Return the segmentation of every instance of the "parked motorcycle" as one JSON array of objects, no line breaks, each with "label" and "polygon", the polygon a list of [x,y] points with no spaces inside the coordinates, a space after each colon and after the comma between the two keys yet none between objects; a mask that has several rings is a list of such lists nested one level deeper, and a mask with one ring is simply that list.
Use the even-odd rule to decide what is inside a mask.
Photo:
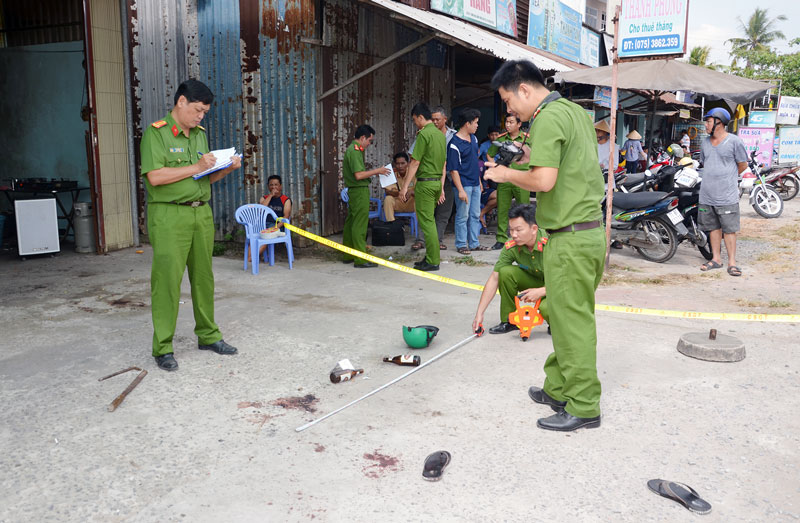
[{"label": "parked motorcycle", "polygon": [[759,164],[756,160],[757,151],[752,151],[748,162],[750,171],[756,176],[756,180],[750,193],[749,202],[755,211],[760,215],[766,218],[776,218],[781,215],[784,207],[783,200],[778,193],[768,184],[764,175],[761,170],[764,164]]},{"label": "parked motorcycle", "polygon": [[[676,252],[680,237],[686,236],[689,232],[683,223],[684,217],[677,208],[680,199],[665,192],[647,192],[632,193],[616,192],[613,197],[612,208],[612,221],[611,225],[612,239],[633,248],[644,258],[654,262],[663,263],[671,259]],[[604,197],[603,206],[605,216],[606,201]]]},{"label": "parked motorcycle", "polygon": [[800,170],[800,165],[794,166],[775,167],[764,172],[765,181],[780,195],[781,199],[785,201],[790,200],[796,196],[800,187],[800,177],[797,175]]}]

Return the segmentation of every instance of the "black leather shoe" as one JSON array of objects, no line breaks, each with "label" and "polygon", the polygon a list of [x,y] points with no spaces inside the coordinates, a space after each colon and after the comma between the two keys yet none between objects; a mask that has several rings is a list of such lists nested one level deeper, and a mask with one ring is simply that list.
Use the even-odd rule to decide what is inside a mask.
[{"label": "black leather shoe", "polygon": [[574,416],[564,410],[546,418],[542,418],[537,421],[537,426],[542,429],[556,431],[560,431],[564,432],[573,431],[580,428],[597,428],[601,425],[600,416],[589,418],[581,418]]},{"label": "black leather shoe", "polygon": [[173,353],[168,353],[154,358],[156,362],[158,367],[164,370],[169,371],[174,371],[178,370],[178,364],[174,357]]},{"label": "black leather shoe", "polygon": [[417,268],[425,264],[426,264],[426,260],[424,257],[423,259],[413,263],[415,269],[416,268]]},{"label": "black leather shoe", "polygon": [[355,264],[354,267],[357,268],[371,268],[379,266],[375,263],[371,262],[366,262],[362,264]]},{"label": "black leather shoe", "polygon": [[218,354],[225,355],[230,355],[235,354],[239,351],[236,348],[228,344],[224,340],[220,340],[210,345],[204,345],[198,344],[198,348],[201,350],[212,350]]},{"label": "black leather shoe", "polygon": [[555,412],[561,412],[566,405],[566,402],[562,401],[558,401],[552,398],[539,387],[531,386],[528,392],[529,396],[534,402],[550,406]]},{"label": "black leather shoe", "polygon": [[415,267],[417,270],[424,271],[438,271],[439,269],[439,265],[435,265],[424,262],[423,264]]},{"label": "black leather shoe", "polygon": [[491,248],[493,250],[499,250],[503,248],[504,244],[500,242],[496,242]]},{"label": "black leather shoe", "polygon": [[502,322],[490,328],[489,331],[490,334],[504,334],[515,330],[519,330],[517,326],[512,324],[508,322]]}]

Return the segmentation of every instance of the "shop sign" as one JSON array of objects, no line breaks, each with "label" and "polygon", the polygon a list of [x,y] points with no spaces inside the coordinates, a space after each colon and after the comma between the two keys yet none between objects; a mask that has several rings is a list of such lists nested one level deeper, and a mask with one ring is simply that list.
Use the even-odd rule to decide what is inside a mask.
[{"label": "shop sign", "polygon": [[689,119],[691,115],[690,112],[690,110],[686,109],[680,109],[679,112],[679,117],[682,119]]},{"label": "shop sign", "polygon": [[775,128],[777,112],[773,111],[751,111],[748,116],[748,125],[751,127],[756,127]]},{"label": "shop sign", "polygon": [[575,62],[581,62],[582,16],[580,12],[557,0],[530,0],[529,9],[529,21],[527,41],[528,45],[551,52]]},{"label": "shop sign", "polygon": [[[611,103],[611,97],[612,91],[610,87],[604,87],[596,86],[594,92],[594,104],[603,107],[610,109]],[[619,107],[619,103],[617,103],[617,108]]]},{"label": "shop sign", "polygon": [[643,56],[650,56],[684,54],[686,50],[686,41],[688,10],[688,0],[627,0],[622,3],[619,25],[619,46],[618,55],[621,59]]},{"label": "shop sign", "polygon": [[800,126],[796,127],[781,127],[779,133],[778,164],[800,163]]},{"label": "shop sign", "polygon": [[580,63],[593,67],[599,67],[600,35],[585,27],[582,27],[581,38],[581,44]]},{"label": "shop sign", "polygon": [[772,163],[772,157],[775,134],[775,128],[740,127],[738,135],[742,140],[749,155],[754,150],[758,151],[756,158],[757,161],[764,164],[765,168],[769,168]]},{"label": "shop sign", "polygon": [[431,0],[430,5],[432,10],[441,12],[471,22],[485,26],[515,37],[517,36],[517,23],[516,0]]},{"label": "shop sign", "polygon": [[800,117],[800,97],[781,96],[779,101],[776,122],[776,124],[783,125],[797,125]]}]

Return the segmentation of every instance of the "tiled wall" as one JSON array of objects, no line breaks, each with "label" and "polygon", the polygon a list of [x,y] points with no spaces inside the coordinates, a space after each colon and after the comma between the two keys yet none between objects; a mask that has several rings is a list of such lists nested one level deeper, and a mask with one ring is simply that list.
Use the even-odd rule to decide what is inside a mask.
[{"label": "tiled wall", "polygon": [[131,206],[130,175],[128,165],[127,128],[125,106],[122,40],[121,32],[120,3],[116,0],[90,0],[93,51],[99,146],[101,185],[106,246],[109,251],[131,246],[133,242]]}]

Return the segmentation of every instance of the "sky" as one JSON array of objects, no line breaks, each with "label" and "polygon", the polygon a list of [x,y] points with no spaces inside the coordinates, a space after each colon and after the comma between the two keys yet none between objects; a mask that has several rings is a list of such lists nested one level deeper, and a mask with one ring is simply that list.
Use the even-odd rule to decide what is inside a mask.
[{"label": "sky", "polygon": [[730,45],[725,43],[726,39],[742,36],[739,29],[738,16],[746,23],[756,6],[767,9],[771,19],[780,14],[786,15],[787,20],[777,24],[777,28],[785,34],[786,39],[772,44],[781,51],[787,52],[791,49],[800,52],[800,46],[788,47],[788,41],[800,36],[800,1],[759,0],[755,3],[751,0],[689,0],[689,24],[687,38],[687,56],[692,47],[708,45],[712,48],[709,59],[714,64],[730,65]]}]

